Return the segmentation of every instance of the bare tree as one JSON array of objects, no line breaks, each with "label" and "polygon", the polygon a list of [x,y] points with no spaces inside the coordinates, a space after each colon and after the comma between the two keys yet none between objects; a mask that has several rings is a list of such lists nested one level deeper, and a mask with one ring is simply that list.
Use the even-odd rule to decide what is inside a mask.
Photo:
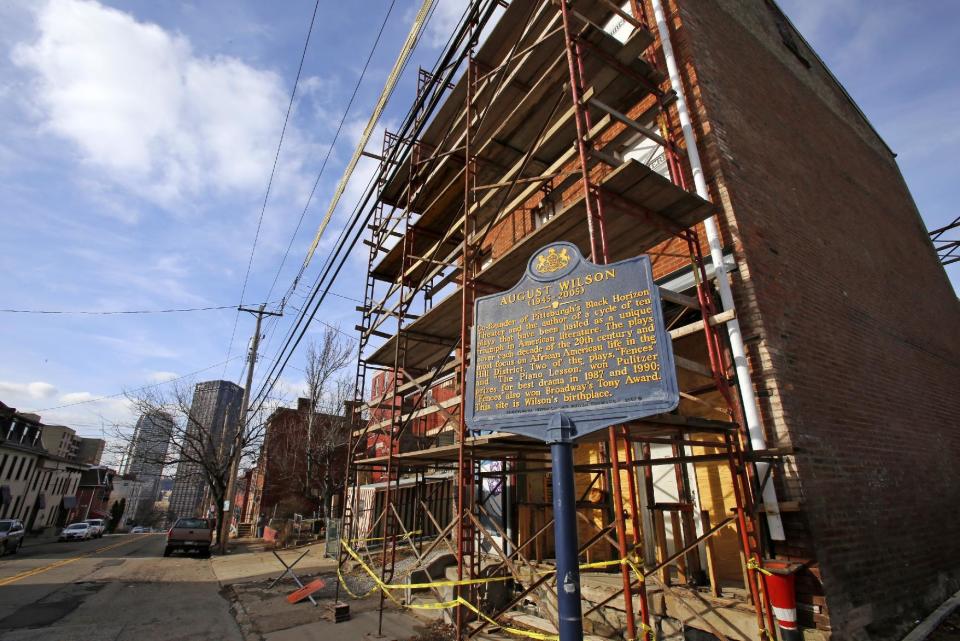
[{"label": "bare tree", "polygon": [[330,515],[332,497],[341,491],[344,481],[343,457],[349,441],[350,419],[346,411],[346,402],[353,399],[353,383],[348,376],[341,376],[334,381],[329,392],[320,405],[326,415],[324,431],[313,440],[311,448],[308,452],[308,460],[312,461],[317,472],[316,480],[322,499],[323,512],[326,517]]},{"label": "bare tree", "polygon": [[[319,343],[312,341],[308,344],[306,354],[306,385],[309,404],[307,416],[306,483],[310,488],[310,480],[315,471],[319,471],[321,475],[328,476],[327,464],[335,449],[346,435],[341,433],[342,425],[331,425],[317,434],[315,429],[316,413],[323,408],[328,416],[339,416],[343,414],[346,382],[334,378],[350,361],[353,354],[352,346],[340,336],[340,331],[333,327],[325,326]],[[324,513],[327,514],[329,498],[325,490],[328,484],[324,482],[321,489],[324,500]],[[315,469],[317,465],[325,465],[320,469]],[[343,423],[333,419],[332,423]]]},{"label": "bare tree", "polygon": [[[147,463],[164,468],[176,467],[178,480],[202,484],[208,505],[222,506],[227,497],[228,477],[235,458],[247,458],[255,455],[263,439],[264,425],[261,417],[266,415],[278,401],[267,404],[244,424],[241,432],[234,437],[238,416],[226,414],[223,424],[215,425],[196,414],[192,407],[193,385],[179,382],[164,390],[154,388],[126,395],[135,412],[141,415],[155,417],[156,422],[148,437],[158,440],[158,447],[139,448]],[[116,427],[114,444],[119,449],[130,453],[135,434],[126,428]],[[223,514],[220,509],[215,509],[218,533]],[[135,438],[146,437],[142,433]]]}]

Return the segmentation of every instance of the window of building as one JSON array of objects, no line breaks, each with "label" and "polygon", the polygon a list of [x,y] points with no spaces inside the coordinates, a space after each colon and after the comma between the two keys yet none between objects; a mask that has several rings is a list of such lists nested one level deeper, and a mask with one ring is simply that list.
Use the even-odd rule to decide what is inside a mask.
[{"label": "window of building", "polygon": [[8,480],[12,478],[14,472],[14,468],[16,467],[18,457],[14,455],[10,457],[10,465],[7,471],[6,478]]},{"label": "window of building", "polygon": [[0,477],[2,477],[3,471],[9,457],[9,455],[5,454],[0,459]]},{"label": "window of building", "polygon": [[[27,460],[25,459],[27,464],[26,464],[23,476],[24,482],[25,480],[25,485],[29,486],[30,476],[36,459],[31,459]],[[19,473],[18,476],[19,479]]]},{"label": "window of building", "polygon": [[492,253],[492,248],[488,248],[480,251],[479,261],[481,270],[485,269],[492,264],[493,260]]},{"label": "window of building", "polygon": [[20,458],[17,471],[14,480],[18,481],[20,480],[23,469],[26,462],[26,457],[22,457],[24,458]]},{"label": "window of building", "polygon": [[[614,14],[603,27],[603,29],[621,43],[625,43],[634,31],[633,26],[624,20],[620,15]],[[630,2],[623,2],[621,9],[628,14],[632,14],[631,6]]]},{"label": "window of building", "polygon": [[552,199],[548,198],[544,198],[533,210],[533,216],[534,228],[538,229],[551,219],[553,218],[556,212],[556,206]]},{"label": "window of building", "polygon": [[[625,160],[629,159],[638,161],[666,178],[670,178],[665,150],[659,143],[638,133],[634,141],[628,144],[623,156]],[[658,125],[652,118],[641,124],[650,130],[657,131]]]},{"label": "window of building", "polygon": [[53,476],[52,472],[47,472],[46,477],[44,488],[44,492],[47,492],[49,489],[51,481],[53,477]]}]

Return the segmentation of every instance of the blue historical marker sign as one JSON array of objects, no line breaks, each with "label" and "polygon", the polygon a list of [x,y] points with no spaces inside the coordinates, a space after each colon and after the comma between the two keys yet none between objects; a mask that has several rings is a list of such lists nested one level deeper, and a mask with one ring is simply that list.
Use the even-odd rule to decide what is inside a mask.
[{"label": "blue historical marker sign", "polygon": [[584,259],[576,246],[565,241],[548,245],[532,256],[523,277],[511,290],[477,299],[475,306],[470,367],[468,374],[466,417],[469,427],[522,434],[548,441],[547,429],[559,414],[573,429],[573,436],[582,436],[598,429],[675,409],[679,400],[671,342],[663,322],[658,288],[654,285],[650,260],[644,255],[608,265],[596,265]]}]

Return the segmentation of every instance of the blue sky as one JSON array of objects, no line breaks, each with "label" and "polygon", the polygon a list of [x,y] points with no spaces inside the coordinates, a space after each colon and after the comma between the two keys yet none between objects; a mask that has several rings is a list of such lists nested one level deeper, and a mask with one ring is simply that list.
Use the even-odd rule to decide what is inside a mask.
[{"label": "blue sky", "polygon": [[[0,4],[0,209],[2,220],[2,308],[61,310],[121,310],[217,306],[237,303],[276,146],[313,4],[308,0],[278,3],[206,0],[202,2],[13,1]],[[894,151],[929,228],[944,224],[957,215],[951,197],[958,177],[960,80],[952,65],[960,56],[960,10],[954,2],[783,0],[784,9],[840,79]],[[0,315],[0,400],[24,410],[42,410],[44,420],[72,424],[84,435],[99,435],[100,425],[131,420],[122,397],[51,409],[174,378],[225,361],[236,314],[227,310],[151,316],[54,316]],[[369,0],[363,3],[322,3],[260,235],[244,303],[264,301],[388,2]],[[408,29],[418,3],[398,0],[352,111],[271,298],[276,300],[290,283]],[[417,65],[430,66],[462,6],[462,0],[443,0],[381,123],[388,126],[400,120],[411,99]],[[252,329],[252,318],[240,317],[229,363],[205,370],[198,378],[241,377],[241,353]],[[353,205],[374,168],[363,160],[318,255],[321,259],[348,207]],[[351,332],[356,321],[353,301],[329,297],[321,317]],[[360,297],[362,262],[356,257],[334,291]],[[268,324],[267,357],[272,355],[291,316]],[[289,369],[281,387],[289,396],[299,388],[298,371]]]}]

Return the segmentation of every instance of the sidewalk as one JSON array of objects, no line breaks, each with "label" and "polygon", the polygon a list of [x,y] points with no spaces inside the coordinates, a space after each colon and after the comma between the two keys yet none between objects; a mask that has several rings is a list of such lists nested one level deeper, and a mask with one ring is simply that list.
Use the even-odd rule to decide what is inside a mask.
[{"label": "sidewalk", "polygon": [[55,533],[51,534],[46,532],[40,535],[28,535],[24,537],[22,547],[26,547],[37,546],[57,542],[59,536]]},{"label": "sidewalk", "polygon": [[[212,561],[213,569],[222,586],[226,586],[236,583],[245,583],[255,581],[269,581],[281,574],[285,570],[273,554],[270,547],[260,539],[238,539],[230,542],[230,552],[226,555],[215,555]],[[303,552],[308,553],[294,569],[298,576],[335,571],[337,561],[323,557],[323,544],[319,543],[299,548],[277,550],[277,554],[288,564],[294,562]],[[287,578],[285,581],[293,582]]]},{"label": "sidewalk", "polygon": [[[297,604],[289,604],[285,598],[298,587],[289,576],[271,589],[268,585],[285,570],[261,540],[242,539],[237,541],[229,554],[212,558],[211,565],[226,597],[232,601],[234,614],[247,641],[355,641],[377,633],[379,600],[377,594],[357,601],[342,593],[340,599],[350,603],[351,621],[334,624],[329,607],[333,602],[337,587],[336,560],[323,557],[323,544],[319,543],[302,547],[276,551],[287,564],[293,563],[303,552],[308,553],[293,569],[305,585],[318,577],[325,581],[325,586],[313,595],[318,605],[314,606],[307,600]],[[386,610],[383,619],[384,640],[406,641],[419,633],[426,624],[398,610]]]}]

